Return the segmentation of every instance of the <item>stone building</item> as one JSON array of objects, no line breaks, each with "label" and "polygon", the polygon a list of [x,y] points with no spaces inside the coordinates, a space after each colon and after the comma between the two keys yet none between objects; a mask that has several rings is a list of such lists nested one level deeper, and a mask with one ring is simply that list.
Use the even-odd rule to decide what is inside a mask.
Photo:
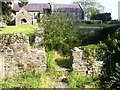
[{"label": "stone building", "polygon": [[40,17],[43,17],[41,16],[45,13],[51,13],[60,12],[64,12],[64,14],[75,20],[80,20],[84,18],[84,12],[80,5],[78,4],[49,4],[51,3],[46,4],[38,3],[40,4],[36,3],[32,3],[28,4],[25,6],[21,8],[16,4],[14,4],[12,5],[12,9],[14,16],[14,20],[11,22],[16,25],[27,24],[35,24]]},{"label": "stone building", "polygon": [[16,20],[16,25],[25,24],[31,24],[32,22],[32,15],[27,11],[23,8],[19,9],[21,10],[16,14],[17,19],[16,17],[15,20],[16,18],[15,22]]}]

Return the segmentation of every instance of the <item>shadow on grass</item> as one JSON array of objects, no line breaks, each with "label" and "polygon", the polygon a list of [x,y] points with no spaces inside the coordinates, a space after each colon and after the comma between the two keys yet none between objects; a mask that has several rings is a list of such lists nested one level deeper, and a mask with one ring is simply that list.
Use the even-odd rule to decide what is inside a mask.
[{"label": "shadow on grass", "polygon": [[0,30],[1,32],[3,28],[6,28],[2,26],[0,26]]},{"label": "shadow on grass", "polygon": [[4,26],[0,26],[0,28],[6,28]]},{"label": "shadow on grass", "polygon": [[69,58],[65,59],[57,59],[54,61],[58,64],[57,65],[63,68],[69,68],[69,70],[72,66],[72,60]]}]

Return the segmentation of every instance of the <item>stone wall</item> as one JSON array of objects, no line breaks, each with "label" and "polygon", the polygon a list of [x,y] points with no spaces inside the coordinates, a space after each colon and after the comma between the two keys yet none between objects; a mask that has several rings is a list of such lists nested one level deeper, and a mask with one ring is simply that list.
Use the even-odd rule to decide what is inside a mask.
[{"label": "stone wall", "polygon": [[73,70],[77,72],[78,75],[83,76],[88,76],[99,75],[101,72],[102,68],[104,64],[103,61],[97,61],[94,57],[92,61],[94,61],[92,63],[90,62],[88,57],[81,48],[74,47],[76,48],[72,49],[72,61],[73,59],[72,66]]},{"label": "stone wall", "polygon": [[[4,68],[1,70],[4,72],[4,76],[7,77],[12,77],[24,74],[25,73],[27,72],[25,71],[31,71],[35,73],[39,73],[46,70],[46,64],[45,49],[43,48],[31,48],[31,46],[29,44],[29,37],[24,34],[16,34],[12,35],[8,34],[4,35],[0,34],[0,55],[3,57],[0,57],[0,60],[4,61],[3,64],[4,64]],[[1,75],[2,77],[2,74]]]}]

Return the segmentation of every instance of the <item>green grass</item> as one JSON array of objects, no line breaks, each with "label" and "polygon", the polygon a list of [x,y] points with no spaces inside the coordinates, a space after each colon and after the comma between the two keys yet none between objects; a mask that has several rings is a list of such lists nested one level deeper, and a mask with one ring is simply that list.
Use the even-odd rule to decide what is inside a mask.
[{"label": "green grass", "polygon": [[78,77],[77,72],[74,71],[69,74],[67,79],[68,79],[69,86],[72,88],[100,88],[100,82],[99,77],[95,76],[79,76]]},{"label": "green grass", "polygon": [[[91,29],[95,30],[101,28],[107,27],[110,26],[115,25],[117,24],[112,24],[104,23],[100,23],[92,24],[82,23],[78,21],[75,21],[74,24],[75,28],[82,30],[80,29],[82,29],[86,30],[84,29],[88,30],[89,29],[91,30]],[[99,28],[94,28],[94,27],[98,27]],[[83,28],[82,28],[80,27],[85,27]],[[86,27],[88,28],[84,28]],[[89,27],[90,27],[91,28],[89,28]],[[93,28],[92,29],[92,27],[93,27]]]},{"label": "green grass", "polygon": [[4,80],[3,85],[2,87],[5,88],[54,88],[54,85],[53,82],[54,84],[53,79],[52,81],[50,77],[45,74],[47,73],[43,73],[41,74],[35,75],[31,73],[27,74],[29,75],[25,75],[17,77],[18,78]]},{"label": "green grass", "polygon": [[16,33],[20,33],[29,34],[27,35],[31,34],[30,35],[34,33],[36,31],[34,29],[38,27],[37,25],[21,25],[17,26],[8,26],[0,28],[0,33],[7,34],[7,33],[11,34]]},{"label": "green grass", "polygon": [[55,70],[59,68],[65,68],[70,69],[71,67],[71,62],[73,61],[71,61],[69,56],[65,56],[61,55],[56,51],[52,50],[54,51],[51,51],[47,52],[47,58],[48,70],[52,70],[51,71]]}]

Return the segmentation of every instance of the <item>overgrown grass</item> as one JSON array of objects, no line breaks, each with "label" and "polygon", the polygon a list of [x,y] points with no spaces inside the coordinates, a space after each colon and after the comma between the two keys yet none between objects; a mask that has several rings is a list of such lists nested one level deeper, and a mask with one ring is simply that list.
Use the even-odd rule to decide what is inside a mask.
[{"label": "overgrown grass", "polygon": [[74,71],[70,73],[68,77],[68,82],[70,87],[73,88],[100,88],[99,85],[100,87],[100,82],[99,77],[95,76],[88,76],[90,77],[82,76],[78,76],[76,72]]},{"label": "overgrown grass", "polygon": [[48,71],[51,71],[56,70],[60,68],[64,68],[71,69],[71,61],[70,56],[65,56],[60,54],[56,51],[52,50],[54,51],[51,51],[47,52],[47,59]]},{"label": "overgrown grass", "polygon": [[[100,81],[98,76],[93,76],[85,77],[87,76],[82,76],[76,75],[78,74],[74,71],[72,71],[71,65],[72,62],[69,57],[65,57],[60,55],[58,52],[54,51],[51,51],[47,53],[47,55],[48,59],[47,59],[49,64],[48,68],[48,72],[46,72],[46,75],[51,78],[51,79],[57,81],[55,80],[59,80],[59,77],[64,76],[66,76],[67,79],[64,80],[64,82],[68,83],[69,87],[72,88],[100,88]],[[56,72],[57,69],[61,67],[63,68],[67,68],[70,69],[71,70],[70,73],[68,69],[68,71],[67,73],[65,72]]]},{"label": "overgrown grass", "polygon": [[33,34],[35,31],[34,29],[38,27],[37,25],[20,25],[18,26],[8,26],[0,28],[0,33],[7,34],[7,33],[11,34],[16,33],[23,33],[29,35]]},{"label": "overgrown grass", "polygon": [[16,78],[15,79],[11,79],[5,80],[3,86],[1,87],[6,88],[54,88],[54,82],[50,77],[45,74],[47,73],[44,73],[36,75],[29,73],[28,75],[24,75]]}]

